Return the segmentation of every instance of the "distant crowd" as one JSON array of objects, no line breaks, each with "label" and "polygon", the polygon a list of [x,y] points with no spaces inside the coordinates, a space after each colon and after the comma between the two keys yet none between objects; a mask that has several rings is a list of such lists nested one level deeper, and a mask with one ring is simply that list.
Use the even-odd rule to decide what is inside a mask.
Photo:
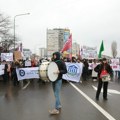
[{"label": "distant crowd", "polygon": [[[11,80],[12,81],[14,86],[19,85],[19,81],[18,81],[16,72],[16,68],[20,68],[33,67],[39,67],[42,62],[47,62],[45,61],[49,62],[53,60],[51,58],[51,60],[47,58],[43,58],[39,60],[31,59],[30,61],[29,59],[23,60],[16,60],[13,62],[8,62],[4,60],[1,62],[1,66],[3,63],[5,66],[4,70],[4,74],[2,75],[1,80],[3,79],[3,82],[6,83]],[[86,80],[90,77],[91,78],[92,76],[93,81],[96,81],[97,79],[97,73],[95,73],[94,69],[101,61],[101,59],[96,59],[98,60],[94,59],[90,60],[84,59],[78,59],[80,58],[76,59],[75,57],[71,57],[73,58],[71,59],[65,57],[61,59],[63,60],[61,61],[67,62],[78,63],[82,63],[83,65],[82,75],[81,79],[85,81]],[[93,63],[93,68],[91,71],[89,68],[89,63]],[[118,79],[120,79],[120,73],[118,70]],[[42,81],[44,84],[44,81],[40,80],[38,80],[38,82]]]}]

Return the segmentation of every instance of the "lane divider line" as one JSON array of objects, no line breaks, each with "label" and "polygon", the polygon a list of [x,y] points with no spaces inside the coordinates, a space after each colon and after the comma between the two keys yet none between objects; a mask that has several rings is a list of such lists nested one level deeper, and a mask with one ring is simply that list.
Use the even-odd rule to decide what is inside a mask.
[{"label": "lane divider line", "polygon": [[117,120],[113,117],[106,111],[100,106],[89,97],[76,86],[74,84],[70,82],[69,82],[73,88],[74,88],[84,97],[97,109],[107,118],[110,120]]},{"label": "lane divider line", "polygon": [[28,83],[21,89],[23,90],[27,88],[30,83],[30,81],[28,81]]}]

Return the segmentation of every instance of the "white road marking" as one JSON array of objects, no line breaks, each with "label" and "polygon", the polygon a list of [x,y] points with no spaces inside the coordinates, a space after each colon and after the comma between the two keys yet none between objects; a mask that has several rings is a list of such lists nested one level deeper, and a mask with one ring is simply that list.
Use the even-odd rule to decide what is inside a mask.
[{"label": "white road marking", "polygon": [[[92,85],[93,89],[97,91],[97,87],[96,87]],[[103,93],[103,87],[101,90],[101,93]],[[111,96],[111,94],[109,93],[107,94]]]},{"label": "white road marking", "polygon": [[[116,90],[110,89],[108,89],[108,93],[115,94],[119,94],[120,96],[120,92]],[[98,88],[92,85],[92,86],[96,91],[97,89]],[[102,87],[101,92],[103,92],[103,88]]]},{"label": "white road marking", "polygon": [[72,83],[70,82],[69,82],[76,90],[90,102],[93,106],[101,112],[104,116],[110,120],[117,120],[113,117],[106,111],[100,106],[89,97],[76,86]]},{"label": "white road marking", "polygon": [[30,83],[30,81],[28,81],[28,83],[21,89],[23,90],[27,88]]}]

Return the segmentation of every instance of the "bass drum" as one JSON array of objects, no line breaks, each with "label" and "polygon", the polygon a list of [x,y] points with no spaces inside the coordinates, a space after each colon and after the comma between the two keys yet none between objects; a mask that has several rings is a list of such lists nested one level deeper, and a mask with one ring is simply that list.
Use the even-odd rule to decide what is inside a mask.
[{"label": "bass drum", "polygon": [[56,63],[55,62],[51,62],[48,66],[48,72],[47,72],[49,80],[53,82],[57,80],[58,76],[58,74],[53,73],[58,71],[58,67]]},{"label": "bass drum", "polygon": [[41,65],[39,67],[39,71],[40,79],[46,82],[49,82],[48,73],[48,65],[51,63],[49,62],[45,62],[41,63]]}]

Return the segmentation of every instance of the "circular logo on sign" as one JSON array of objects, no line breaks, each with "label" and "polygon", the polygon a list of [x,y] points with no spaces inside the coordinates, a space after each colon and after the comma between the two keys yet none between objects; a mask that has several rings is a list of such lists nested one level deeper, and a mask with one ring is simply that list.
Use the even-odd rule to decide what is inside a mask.
[{"label": "circular logo on sign", "polygon": [[78,68],[74,65],[72,65],[68,67],[68,73],[72,75],[73,76],[77,74],[77,70]]},{"label": "circular logo on sign", "polygon": [[24,70],[20,70],[19,72],[20,76],[24,76],[25,75],[25,71]]},{"label": "circular logo on sign", "polygon": [[67,74],[68,77],[75,77],[79,76],[80,72],[79,71],[79,66],[76,64],[77,65],[73,64],[68,64],[67,71],[68,71]]}]

